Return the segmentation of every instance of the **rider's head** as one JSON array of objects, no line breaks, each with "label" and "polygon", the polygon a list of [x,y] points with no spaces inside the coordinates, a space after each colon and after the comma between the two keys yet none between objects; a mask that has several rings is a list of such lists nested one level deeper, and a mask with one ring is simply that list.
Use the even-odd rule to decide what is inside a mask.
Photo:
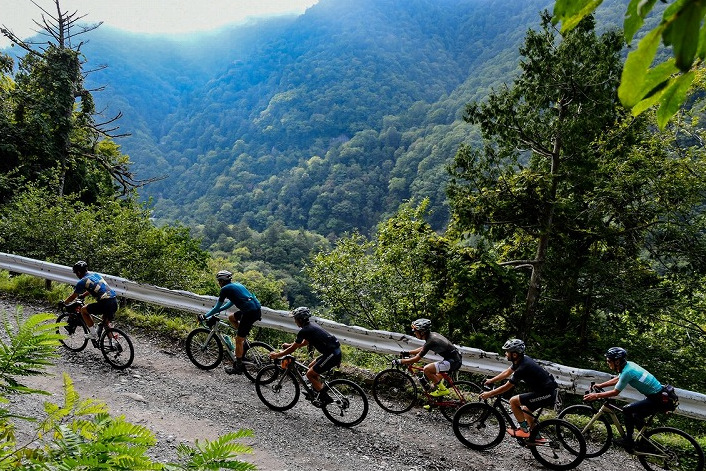
[{"label": "rider's head", "polygon": [[83,278],[87,272],[88,270],[88,266],[86,262],[81,260],[82,261],[77,261],[73,266],[72,270],[77,277],[79,278]]},{"label": "rider's head", "polygon": [[301,326],[308,324],[311,316],[311,312],[309,308],[301,306],[291,311],[290,316],[294,318],[296,323]]},{"label": "rider's head", "polygon": [[627,360],[627,352],[624,348],[620,347],[611,347],[605,352],[605,357],[608,362],[610,367],[614,370],[620,372],[626,364]]},{"label": "rider's head", "polygon": [[230,283],[232,279],[232,273],[229,271],[225,270],[221,270],[216,274],[216,278],[220,286],[223,286]]},{"label": "rider's head", "polygon": [[506,354],[506,358],[511,361],[521,358],[524,354],[526,346],[524,342],[520,339],[514,338],[506,341],[502,348]]},{"label": "rider's head", "polygon": [[425,338],[429,333],[431,329],[431,320],[424,318],[420,318],[412,322],[411,327],[412,331],[414,335],[420,338]]}]

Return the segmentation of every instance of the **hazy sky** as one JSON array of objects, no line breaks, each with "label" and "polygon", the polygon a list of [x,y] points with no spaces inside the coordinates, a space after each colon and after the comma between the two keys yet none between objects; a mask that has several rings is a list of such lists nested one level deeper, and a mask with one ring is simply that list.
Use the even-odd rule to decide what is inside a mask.
[{"label": "hazy sky", "polygon": [[[236,23],[250,16],[258,16],[287,13],[303,13],[307,7],[315,4],[319,0],[60,0],[62,12],[86,14],[84,21],[91,23],[101,22],[119,29],[135,32],[162,33],[180,33],[212,30],[231,23]],[[42,11],[29,0],[0,0],[0,24],[7,27],[21,37],[31,36],[37,28],[31,20],[41,20]],[[56,8],[54,0],[33,0],[50,13],[56,16]],[[6,47],[10,43],[0,35],[0,47]]]}]

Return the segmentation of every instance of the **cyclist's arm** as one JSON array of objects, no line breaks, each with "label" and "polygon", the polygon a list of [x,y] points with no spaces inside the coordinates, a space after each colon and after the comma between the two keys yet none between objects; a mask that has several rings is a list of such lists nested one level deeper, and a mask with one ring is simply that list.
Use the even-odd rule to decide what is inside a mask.
[{"label": "cyclist's arm", "polygon": [[619,379],[619,377],[617,376],[605,382],[598,384],[595,385],[595,387],[603,389],[608,386],[614,386],[618,383]]},{"label": "cyclist's arm", "polygon": [[75,292],[73,292],[70,296],[63,301],[65,305],[66,304],[70,304],[73,301],[78,297],[78,294]]},{"label": "cyclist's arm", "polygon": [[494,377],[491,378],[485,381],[485,384],[488,385],[504,380],[512,376],[513,372],[512,368],[510,367],[505,370]]},{"label": "cyclist's arm", "polygon": [[603,398],[608,398],[613,397],[619,395],[621,391],[617,389],[612,389],[612,390],[601,392],[594,392],[586,394],[583,399],[586,401],[592,401]]},{"label": "cyclist's arm", "polygon": [[408,358],[404,358],[400,359],[400,363],[404,365],[413,364],[419,362],[423,356],[420,351],[418,352],[410,351],[410,354],[416,353],[414,355]]},{"label": "cyclist's arm", "polygon": [[509,381],[502,385],[490,391],[485,391],[478,396],[483,399],[500,395],[508,391],[514,387],[514,384]]},{"label": "cyclist's arm", "polygon": [[209,311],[205,314],[205,317],[209,317],[215,314],[227,309],[233,305],[233,304],[230,300],[226,303],[224,305],[221,299],[219,299],[214,307]]},{"label": "cyclist's arm", "polygon": [[304,346],[308,345],[308,340],[303,340],[303,343],[297,343],[295,342],[291,344],[285,349],[278,352],[271,352],[270,355],[271,358],[280,358],[287,355]]}]

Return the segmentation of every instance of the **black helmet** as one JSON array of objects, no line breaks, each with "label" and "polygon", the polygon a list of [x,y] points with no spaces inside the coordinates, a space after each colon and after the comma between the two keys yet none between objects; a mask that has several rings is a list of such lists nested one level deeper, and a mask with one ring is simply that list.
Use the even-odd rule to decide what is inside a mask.
[{"label": "black helmet", "polygon": [[232,274],[230,271],[224,270],[220,270],[216,275],[216,279],[219,281],[226,281],[230,282],[232,278]]},{"label": "black helmet", "polygon": [[620,347],[611,347],[606,351],[605,355],[606,359],[614,361],[617,360],[625,360],[627,357],[627,352],[624,348]]},{"label": "black helmet", "polygon": [[431,320],[425,318],[421,318],[412,322],[411,327],[413,332],[419,331],[420,332],[429,332],[432,324]]},{"label": "black helmet", "polygon": [[290,315],[296,319],[297,320],[303,321],[308,320],[311,316],[311,310],[307,307],[299,307],[291,311]]},{"label": "black helmet", "polygon": [[77,275],[81,274],[82,275],[86,273],[88,269],[88,266],[86,262],[81,260],[82,261],[77,261],[73,266],[72,271]]},{"label": "black helmet", "polygon": [[526,347],[524,341],[516,338],[506,341],[502,348],[504,351],[517,353],[524,354]]}]

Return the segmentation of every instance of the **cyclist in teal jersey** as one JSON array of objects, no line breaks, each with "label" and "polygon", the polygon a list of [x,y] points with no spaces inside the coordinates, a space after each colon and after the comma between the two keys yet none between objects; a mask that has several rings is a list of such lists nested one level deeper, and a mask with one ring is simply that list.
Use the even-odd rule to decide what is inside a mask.
[{"label": "cyclist in teal jersey", "polygon": [[632,450],[634,446],[633,434],[636,426],[639,429],[643,427],[645,417],[658,412],[664,412],[668,410],[673,410],[673,399],[663,394],[666,389],[651,373],[633,362],[627,361],[627,351],[620,347],[610,347],[605,355],[609,368],[619,374],[615,377],[594,387],[602,389],[609,386],[615,386],[612,390],[601,392],[590,392],[584,396],[584,401],[593,401],[597,399],[614,397],[620,394],[628,384],[647,397],[623,407],[625,419],[626,435],[624,439],[619,438],[614,440],[616,444],[623,446],[628,450]]},{"label": "cyclist in teal jersey", "polygon": [[82,307],[80,312],[86,324],[89,328],[89,332],[86,337],[93,340],[97,339],[97,332],[91,314],[98,315],[102,315],[103,323],[103,327],[108,327],[110,322],[113,320],[118,307],[116,293],[105,281],[99,273],[88,272],[88,264],[84,261],[79,261],[74,264],[72,270],[79,279],[79,282],[75,285],[74,292],[66,299],[58,304],[62,306],[69,304],[78,297],[83,298],[90,294],[96,299],[96,302],[87,304]]}]

